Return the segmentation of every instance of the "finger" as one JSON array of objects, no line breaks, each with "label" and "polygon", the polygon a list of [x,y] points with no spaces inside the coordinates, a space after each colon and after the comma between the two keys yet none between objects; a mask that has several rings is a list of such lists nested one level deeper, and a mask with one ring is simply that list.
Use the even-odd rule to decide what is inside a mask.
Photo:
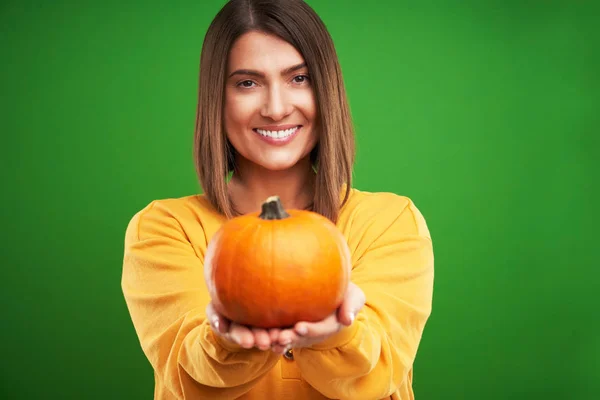
[{"label": "finger", "polygon": [[294,330],[296,334],[302,337],[307,338],[311,338],[324,336],[328,336],[339,331],[341,328],[341,324],[337,320],[337,315],[334,313],[325,319],[319,322],[313,323],[304,322],[300,322],[296,325]]},{"label": "finger", "polygon": [[282,355],[290,348],[292,347],[290,346],[285,346],[278,344],[276,344],[272,346],[272,351],[277,354]]},{"label": "finger", "polygon": [[278,339],[277,344],[284,347],[289,345],[294,346],[300,340],[300,336],[292,329],[285,329],[280,332]]},{"label": "finger", "polygon": [[212,302],[207,305],[206,310],[206,315],[209,322],[211,326],[214,331],[223,335],[227,333],[229,329],[230,325],[228,319],[223,316],[216,311],[213,306]]},{"label": "finger", "polygon": [[337,316],[340,323],[347,326],[351,325],[355,318],[358,312],[364,307],[366,300],[364,293],[358,286],[353,283],[350,283],[347,290],[346,295],[342,304],[339,308]]},{"label": "finger", "polygon": [[279,337],[280,331],[282,330],[275,328],[273,328],[269,330],[269,335],[271,343],[277,342]]},{"label": "finger", "polygon": [[256,328],[252,328],[252,332],[254,336],[254,340],[255,346],[259,348],[261,350],[266,350],[270,348],[271,344],[270,335],[269,337],[269,332],[263,329]]},{"label": "finger", "polygon": [[248,349],[253,347],[255,343],[254,342],[254,335],[250,329],[242,325],[235,323],[231,323],[229,331],[230,336],[232,340],[244,348]]}]

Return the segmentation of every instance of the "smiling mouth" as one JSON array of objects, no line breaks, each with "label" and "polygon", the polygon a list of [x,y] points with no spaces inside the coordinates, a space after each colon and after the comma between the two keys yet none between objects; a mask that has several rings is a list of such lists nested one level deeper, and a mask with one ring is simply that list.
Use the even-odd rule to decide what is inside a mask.
[{"label": "smiling mouth", "polygon": [[258,129],[259,128],[252,129],[262,136],[274,139],[285,139],[293,135],[297,130],[301,128],[301,124],[292,128],[287,129],[283,130],[275,130],[277,131]]}]

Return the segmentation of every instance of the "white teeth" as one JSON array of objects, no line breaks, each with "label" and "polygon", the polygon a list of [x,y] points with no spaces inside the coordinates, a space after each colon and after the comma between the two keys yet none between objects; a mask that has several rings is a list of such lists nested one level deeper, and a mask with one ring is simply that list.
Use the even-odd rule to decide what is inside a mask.
[{"label": "white teeth", "polygon": [[268,137],[280,139],[285,138],[293,134],[298,128],[299,127],[295,127],[290,129],[278,131],[271,131],[259,129],[256,129],[257,132],[262,135]]}]

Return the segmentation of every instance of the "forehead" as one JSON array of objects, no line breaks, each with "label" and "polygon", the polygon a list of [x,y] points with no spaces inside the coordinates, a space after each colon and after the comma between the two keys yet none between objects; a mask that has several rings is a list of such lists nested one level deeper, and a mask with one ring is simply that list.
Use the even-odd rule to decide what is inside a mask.
[{"label": "forehead", "polygon": [[276,71],[305,62],[303,56],[290,44],[279,37],[261,32],[248,32],[239,37],[234,43],[230,51],[228,61],[228,68],[230,72],[240,68],[261,70],[266,72],[271,71]]}]

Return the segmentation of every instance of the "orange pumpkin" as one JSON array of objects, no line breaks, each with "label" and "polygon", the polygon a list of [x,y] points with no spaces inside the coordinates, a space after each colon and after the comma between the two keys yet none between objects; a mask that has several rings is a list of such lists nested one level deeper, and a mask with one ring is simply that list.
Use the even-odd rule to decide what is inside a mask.
[{"label": "orange pumpkin", "polygon": [[342,301],[348,285],[351,268],[350,252],[344,236],[330,220],[319,214],[303,210],[285,210],[276,195],[263,202],[262,211],[233,218],[226,222],[209,242],[204,263],[204,275],[215,310],[231,320],[244,325],[263,328],[289,327],[300,321],[316,322],[324,319],[338,308]]}]

